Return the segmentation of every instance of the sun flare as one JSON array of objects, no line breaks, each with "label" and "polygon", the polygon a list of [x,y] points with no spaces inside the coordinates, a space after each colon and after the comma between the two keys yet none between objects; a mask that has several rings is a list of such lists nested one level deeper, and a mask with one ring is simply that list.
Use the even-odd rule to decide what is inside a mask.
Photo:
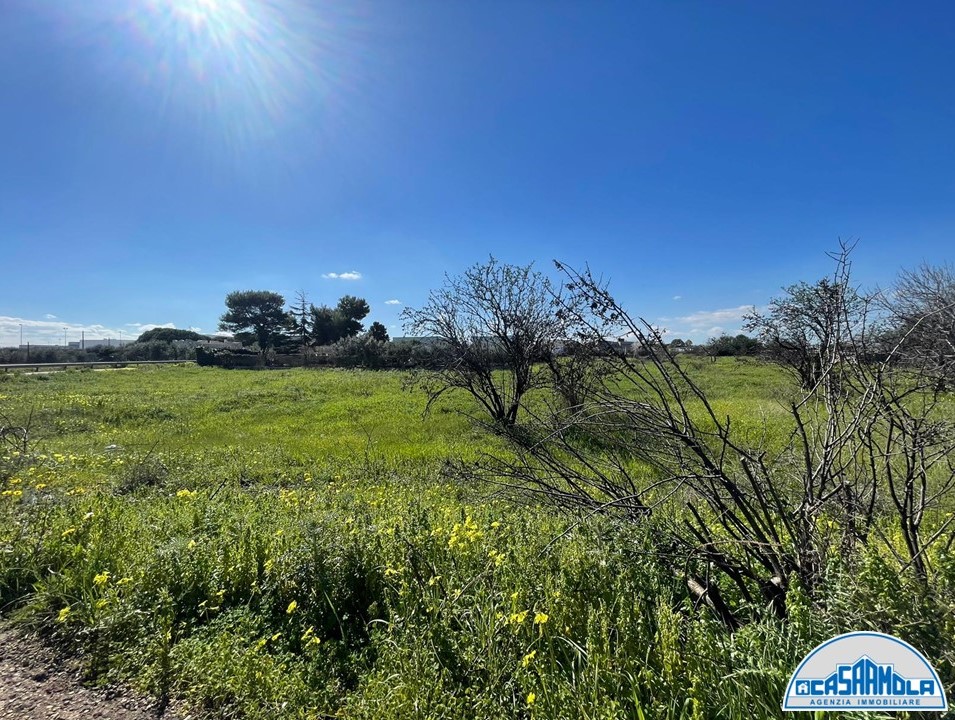
[{"label": "sun flare", "polygon": [[125,96],[147,104],[154,122],[200,133],[237,151],[271,140],[296,123],[343,81],[350,51],[341,19],[346,15],[333,6],[311,0],[96,0],[69,0],[56,11],[65,29],[95,49],[103,79],[111,83],[118,81],[131,90]]}]

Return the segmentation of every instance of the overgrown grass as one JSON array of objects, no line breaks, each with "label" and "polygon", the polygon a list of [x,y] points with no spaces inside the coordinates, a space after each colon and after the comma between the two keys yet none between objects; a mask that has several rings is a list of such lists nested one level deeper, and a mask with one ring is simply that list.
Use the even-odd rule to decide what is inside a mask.
[{"label": "overgrown grass", "polygon": [[[402,391],[400,374],[341,371],[243,372],[187,367],[70,373],[0,378],[0,412],[22,423],[33,413],[29,454],[0,453],[0,600],[5,614],[42,629],[85,653],[93,678],[128,680],[157,695],[178,694],[212,717],[285,718],[776,718],[789,674],[805,651],[839,631],[872,628],[901,634],[930,654],[955,642],[955,605],[948,616],[895,573],[889,560],[873,554],[837,573],[828,608],[812,607],[792,591],[788,623],[765,618],[730,636],[705,612],[689,604],[680,581],[654,559],[658,540],[652,523],[622,528],[601,517],[575,524],[540,507],[510,505],[478,488],[458,487],[439,473],[443,460],[502,450],[458,413],[471,408],[463,397],[423,417],[424,398]],[[778,427],[775,401],[785,380],[772,367],[730,361],[693,368],[715,402],[763,427]],[[955,558],[934,557],[949,595],[955,597]],[[955,670],[939,666],[951,692]]]}]

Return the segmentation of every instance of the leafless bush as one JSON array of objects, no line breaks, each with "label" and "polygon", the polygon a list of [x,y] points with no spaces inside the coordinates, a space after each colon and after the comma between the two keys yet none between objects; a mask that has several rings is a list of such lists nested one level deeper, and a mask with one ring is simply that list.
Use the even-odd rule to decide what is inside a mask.
[{"label": "leafless bush", "polygon": [[[873,298],[850,286],[850,247],[833,255],[836,270],[826,282],[825,302],[815,308],[821,332],[804,336],[813,366],[811,377],[785,401],[790,421],[788,439],[782,443],[742,441],[733,418],[722,416],[649,322],[630,316],[593,275],[558,265],[566,276],[570,301],[561,306],[579,354],[572,359],[574,372],[554,372],[561,397],[575,400],[526,406],[526,422],[495,428],[512,442],[516,458],[486,458],[468,473],[581,513],[615,513],[635,523],[655,512],[665,533],[660,540],[661,556],[682,576],[694,601],[707,604],[730,629],[744,622],[748,608],[767,607],[779,618],[787,616],[786,596],[796,581],[815,600],[822,603],[827,570],[835,558],[850,559],[858,544],[881,543],[918,579],[927,583],[932,573],[926,549],[948,536],[952,518],[925,526],[926,517],[955,483],[955,433],[940,411],[941,397],[930,378],[897,363],[898,345],[873,362],[870,310]],[[613,351],[606,339],[624,336],[635,341],[640,355]],[[902,548],[886,530],[885,517],[894,518],[905,542]]]}]

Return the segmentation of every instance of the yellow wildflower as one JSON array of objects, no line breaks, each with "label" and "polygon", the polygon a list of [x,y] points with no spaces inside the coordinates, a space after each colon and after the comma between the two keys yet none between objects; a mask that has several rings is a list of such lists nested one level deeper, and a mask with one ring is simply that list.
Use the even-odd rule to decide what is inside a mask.
[{"label": "yellow wildflower", "polygon": [[534,625],[543,625],[547,623],[550,617],[545,613],[537,612],[534,618]]},{"label": "yellow wildflower", "polygon": [[107,570],[96,575],[95,574],[93,581],[95,585],[100,586],[104,585],[108,583],[110,574]]},{"label": "yellow wildflower", "polygon": [[58,614],[57,621],[61,623],[65,622],[71,612],[71,606],[66,606],[60,610]]},{"label": "yellow wildflower", "polygon": [[530,692],[527,696],[526,700],[527,704],[527,705],[532,706],[534,703],[536,699],[536,695],[534,692]]},{"label": "yellow wildflower", "polygon": [[287,607],[286,614],[291,615],[296,611],[297,607],[297,601],[292,600]]},{"label": "yellow wildflower", "polygon": [[524,656],[521,661],[522,667],[528,667],[536,656],[536,650],[534,650]]}]

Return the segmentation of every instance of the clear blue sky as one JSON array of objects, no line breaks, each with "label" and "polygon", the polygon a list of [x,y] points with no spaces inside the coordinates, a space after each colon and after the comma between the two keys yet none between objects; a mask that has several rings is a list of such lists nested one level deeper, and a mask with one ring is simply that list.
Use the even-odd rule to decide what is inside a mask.
[{"label": "clear blue sky", "polygon": [[313,302],[333,304],[344,292],[367,298],[377,319],[398,335],[401,306],[421,303],[429,288],[488,255],[549,270],[553,257],[602,272],[629,309],[695,340],[739,327],[739,307],[764,304],[784,284],[821,277],[838,238],[859,238],[855,267],[861,283],[888,283],[900,267],[951,260],[955,218],[955,6],[950,3],[790,2],[426,1],[336,3],[314,0],[1,0],[0,19],[0,345],[16,344],[21,323],[27,341],[62,341],[63,333],[128,337],[155,323],[215,331],[226,293],[235,289],[307,290]]}]

